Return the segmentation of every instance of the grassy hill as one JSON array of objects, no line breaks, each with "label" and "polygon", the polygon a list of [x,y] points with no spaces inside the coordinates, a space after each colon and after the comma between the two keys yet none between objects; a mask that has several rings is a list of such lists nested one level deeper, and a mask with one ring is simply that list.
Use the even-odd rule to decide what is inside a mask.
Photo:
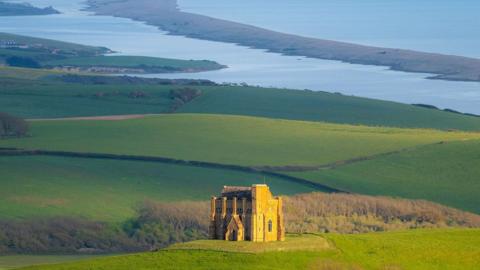
[{"label": "grassy hill", "polygon": [[[420,129],[407,129],[357,126],[237,116],[190,114],[172,114],[117,121],[81,120],[32,121],[31,137],[2,140],[0,146],[89,153],[108,153],[122,155],[154,156],[256,167],[285,173],[342,190],[365,194],[386,195],[429,200],[478,213],[478,199],[475,192],[477,185],[476,180],[480,174],[476,166],[480,137],[478,133],[454,132]],[[23,182],[33,184],[42,176],[45,180],[54,175],[63,175],[61,182],[72,180],[71,193],[63,192],[75,199],[74,191],[81,178],[88,178],[91,184],[81,188],[95,188],[104,192],[109,184],[124,178],[142,182],[137,193],[127,194],[135,185],[127,180],[124,187],[114,185],[119,197],[131,198],[115,204],[117,209],[98,209],[97,219],[106,214],[108,219],[113,218],[134,201],[148,193],[154,198],[198,199],[206,194],[199,193],[198,189],[215,191],[226,183],[245,184],[261,181],[261,176],[222,170],[193,168],[132,161],[82,160],[81,165],[73,166],[75,161],[41,157],[4,158],[4,168],[19,168],[5,171],[3,179],[18,179]],[[17,216],[26,216],[39,210],[31,205],[41,205],[43,200],[48,202],[50,194],[60,194],[58,189],[34,191],[38,198],[24,198],[31,190],[22,195],[16,190],[18,207],[13,207],[11,198],[6,206],[5,215],[12,215],[11,209],[16,209]],[[57,209],[63,209],[80,214],[90,212],[99,201],[93,195],[91,201],[78,209],[52,204],[41,211],[48,213],[62,213]],[[275,192],[290,194],[311,190],[308,187],[276,179],[272,183]],[[166,175],[163,190],[150,187],[159,180],[158,175]],[[21,170],[23,159],[35,169],[30,175]],[[190,183],[185,193],[178,192],[186,182]],[[115,168],[114,172],[101,172],[105,166]],[[41,173],[47,167],[52,168],[52,174]],[[12,187],[3,189],[8,193],[12,191]]]},{"label": "grassy hill", "polygon": [[464,140],[479,138],[478,133],[452,132],[445,132],[433,130],[403,129],[344,125],[236,116],[189,114],[173,114],[118,121],[78,121],[72,120],[32,122],[31,137],[5,140],[0,141],[0,147],[12,147],[81,152],[106,153],[151,156],[160,156],[179,159],[204,161],[252,166],[319,165],[344,160],[368,156],[441,141]]},{"label": "grassy hill", "polygon": [[41,63],[46,67],[69,66],[79,67],[83,68],[95,66],[105,67],[130,68],[142,69],[147,72],[149,71],[166,72],[183,72],[203,71],[219,69],[224,67],[213,61],[203,60],[185,60],[165,58],[134,56],[97,56],[93,57],[82,57],[70,58],[59,60],[54,60]]},{"label": "grassy hill", "polygon": [[[0,90],[5,98],[4,99],[5,104],[4,105],[5,111],[12,110],[11,106],[13,106],[7,102],[13,102],[8,96],[9,92],[13,94],[14,92],[20,90],[28,83],[29,86],[34,87],[34,84],[40,87],[42,83],[34,82],[35,79],[39,79],[43,77],[63,74],[62,72],[58,71],[42,69],[32,69],[13,67],[4,66],[0,65],[0,80],[2,83]],[[17,104],[21,106],[23,105]]]},{"label": "grassy hill", "polygon": [[164,58],[133,56],[106,56],[104,55],[111,52],[108,48],[88,46],[45,39],[16,35],[12,34],[0,33],[0,63],[8,66],[32,68],[41,68],[48,69],[52,68],[67,69],[78,68],[73,71],[82,71],[106,73],[152,73],[175,72],[194,72],[220,69],[226,67],[213,61],[203,60],[188,60]]},{"label": "grassy hill", "polygon": [[[26,156],[5,157],[0,156],[0,187],[0,218],[26,218],[48,216],[81,216],[96,220],[109,221],[123,221],[133,216],[135,207],[146,199],[162,201],[203,200],[208,200],[209,196],[217,194],[223,185],[249,185],[263,182],[264,178],[261,174],[245,173],[225,170],[163,164],[154,162],[124,161],[36,156],[32,157]],[[266,177],[265,180],[276,194],[292,194],[313,191],[309,187],[277,178]]]},{"label": "grassy hill", "polygon": [[85,259],[91,259],[100,256],[96,255],[0,255],[0,270],[14,269],[33,265],[54,264],[63,263],[73,261],[79,261]]},{"label": "grassy hill", "polygon": [[[97,251],[144,250],[174,242],[201,238],[206,236],[208,204],[203,201],[220,190],[223,185],[249,185],[265,181],[275,194],[291,195],[313,191],[313,186],[301,181],[263,175],[257,172],[243,172],[219,165],[229,164],[287,174],[327,186],[357,193],[426,199],[480,214],[479,183],[480,117],[403,104],[330,93],[215,84],[200,81],[145,79],[126,77],[95,76],[44,69],[40,67],[80,67],[163,68],[172,71],[213,68],[218,63],[143,57],[103,56],[108,49],[5,34],[0,34],[0,39],[13,39],[29,48],[0,49],[0,63],[8,63],[15,56],[21,63],[40,64],[36,69],[0,67],[0,111],[32,119],[29,137],[0,139],[0,147],[155,157],[211,162],[210,167],[172,164],[142,160],[127,160],[38,155],[9,156],[0,150],[0,223],[8,234],[0,230],[0,252],[80,251],[86,248]],[[448,229],[389,233],[347,235],[331,234],[291,236],[283,243],[254,244],[204,240],[174,245],[167,249],[154,252],[96,259],[52,266],[35,266],[30,269],[232,269],[292,269],[473,269],[480,264],[480,230]],[[479,217],[425,202],[340,194],[328,195],[316,193],[285,198],[286,214],[292,232],[340,231],[359,232],[407,228],[457,226],[477,226]],[[49,118],[124,115],[140,114],[137,119],[109,120],[40,119]],[[182,89],[196,95],[183,101]],[[48,257],[44,262],[76,259]],[[0,256],[0,268],[11,265],[2,261]]]},{"label": "grassy hill", "polygon": [[[15,43],[25,45],[32,46],[40,44],[46,49],[51,50],[58,49],[62,51],[67,54],[93,55],[102,54],[108,52],[108,49],[101,47],[90,46],[67,42],[58,41],[56,40],[39,38],[26,36],[7,33],[0,32],[0,40],[5,41],[15,41]],[[17,50],[19,54],[23,50]],[[15,51],[13,50],[6,50],[9,51]]]},{"label": "grassy hill", "polygon": [[[416,230],[412,231],[351,235],[325,234],[319,235],[289,236],[285,243],[269,243],[267,248],[262,248],[252,243],[228,243],[212,241],[193,242],[174,246],[169,249],[153,252],[111,257],[54,265],[28,267],[27,269],[53,270],[58,269],[133,269],[213,269],[271,269],[423,269],[475,269],[480,263],[480,230],[475,230],[445,229],[447,230]],[[324,246],[327,241],[328,247]]]},{"label": "grassy hill", "polygon": [[388,126],[414,128],[455,129],[466,130],[480,130],[480,118],[452,113],[393,102],[370,99],[325,92],[321,92],[249,87],[212,87],[201,96],[180,109],[179,112],[225,114],[257,116],[295,120],[318,121],[349,124],[357,124],[373,126]]},{"label": "grassy hill", "polygon": [[480,190],[480,184],[478,180],[480,175],[480,140],[455,142],[425,146],[415,149],[342,166],[327,170],[296,173],[290,174],[302,177],[344,190],[366,194],[379,194],[393,196],[399,196],[407,198],[421,198],[443,203],[457,208],[480,213],[480,206],[477,194],[474,190]]},{"label": "grassy hill", "polygon": [[315,251],[328,250],[332,248],[328,240],[317,235],[309,234],[301,235],[291,234],[282,242],[274,242],[256,243],[249,241],[236,242],[219,240],[200,240],[175,244],[167,248],[167,250],[204,250],[228,252],[259,253],[281,251],[294,251],[298,250],[307,251]]},{"label": "grassy hill", "polygon": [[[42,69],[25,69],[0,67],[0,75],[6,76],[0,81],[4,82],[0,86],[0,106],[3,111],[16,115],[29,118],[51,118],[81,116],[137,114],[162,113],[170,109],[172,101],[168,96],[170,89],[164,86],[158,91],[159,86],[146,85],[140,87],[136,85],[89,85],[48,82],[42,83],[38,81],[22,79],[28,77],[51,76],[60,73]],[[130,93],[141,90],[147,94],[149,98],[131,98]]]},{"label": "grassy hill", "polygon": [[[202,95],[182,107],[176,112],[189,113],[204,113],[242,115],[295,120],[318,121],[337,123],[416,128],[454,129],[465,130],[480,130],[480,118],[398,103],[319,92],[235,86],[195,86],[190,86],[202,91]],[[48,75],[52,72],[36,69],[15,69],[0,67],[0,105],[3,111],[29,118],[47,118],[104,115],[162,113],[170,109],[172,102],[168,95],[170,90],[185,87],[172,85],[152,85],[146,82],[131,83],[126,80],[122,83],[103,79],[100,86],[94,78],[88,83],[70,83],[39,80],[24,80]],[[130,92],[139,90],[145,93],[144,97],[136,99],[127,98]],[[34,76],[28,76],[31,72]],[[18,79],[10,79],[14,76]]]}]

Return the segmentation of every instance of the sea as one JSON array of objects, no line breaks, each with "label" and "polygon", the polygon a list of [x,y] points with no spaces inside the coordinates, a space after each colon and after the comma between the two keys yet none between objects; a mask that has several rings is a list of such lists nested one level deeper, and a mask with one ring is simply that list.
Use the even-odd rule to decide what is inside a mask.
[{"label": "sea", "polygon": [[[0,32],[5,32],[106,47],[115,51],[119,55],[137,55],[189,59],[203,59],[214,60],[229,67],[222,70],[197,73],[152,74],[145,77],[209,79],[217,82],[242,83],[259,86],[337,92],[349,95],[387,100],[405,103],[421,103],[480,115],[480,82],[459,82],[425,79],[432,74],[399,72],[390,70],[386,67],[351,64],[335,61],[283,55],[226,43],[208,41],[170,35],[150,25],[128,19],[105,16],[95,16],[83,10],[84,2],[76,0],[28,0],[32,4],[38,6],[52,6],[63,13],[57,15],[5,17],[0,18]],[[468,1],[424,0],[420,1],[378,0],[265,0],[261,1],[249,0],[236,1],[220,0],[179,0],[179,8],[184,11],[251,24],[269,29],[306,36],[377,46],[408,49],[480,58],[480,22],[477,18],[480,10],[480,1]]]}]

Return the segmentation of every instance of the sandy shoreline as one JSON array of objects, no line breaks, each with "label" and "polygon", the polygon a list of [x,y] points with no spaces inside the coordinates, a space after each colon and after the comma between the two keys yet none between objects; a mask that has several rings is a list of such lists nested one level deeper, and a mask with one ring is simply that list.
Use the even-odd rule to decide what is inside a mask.
[{"label": "sandy shoreline", "polygon": [[277,32],[253,26],[186,12],[178,11],[176,0],[124,0],[120,1],[104,0],[90,0],[88,10],[92,11],[99,15],[107,15],[128,18],[156,26],[173,35],[178,35],[200,39],[238,44],[244,46],[260,49],[265,49],[272,52],[288,55],[303,56],[329,60],[335,60],[355,64],[386,66],[393,70],[420,73],[437,74],[429,79],[439,79],[457,81],[480,81],[480,59],[407,50],[375,47],[299,36]]}]

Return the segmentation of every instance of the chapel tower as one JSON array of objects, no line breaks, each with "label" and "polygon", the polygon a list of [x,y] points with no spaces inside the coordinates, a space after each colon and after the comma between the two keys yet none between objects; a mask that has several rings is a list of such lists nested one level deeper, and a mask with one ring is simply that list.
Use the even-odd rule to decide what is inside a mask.
[{"label": "chapel tower", "polygon": [[211,197],[211,204],[209,234],[211,239],[217,239],[235,241],[241,241],[245,240],[257,242],[279,241],[283,241],[285,237],[285,230],[283,221],[282,202],[281,197],[273,197],[267,185],[263,184],[256,184],[249,187],[224,186],[220,197]]}]

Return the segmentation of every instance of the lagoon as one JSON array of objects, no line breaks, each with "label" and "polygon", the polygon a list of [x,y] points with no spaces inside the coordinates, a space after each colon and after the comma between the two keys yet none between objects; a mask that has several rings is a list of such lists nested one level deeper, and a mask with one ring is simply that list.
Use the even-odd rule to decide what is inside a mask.
[{"label": "lagoon", "polygon": [[[59,15],[10,17],[4,17],[0,22],[0,31],[92,45],[108,47],[124,55],[138,55],[190,59],[210,59],[229,66],[228,69],[208,72],[181,74],[158,74],[149,76],[171,78],[197,78],[208,79],[218,82],[245,82],[252,85],[269,86],[285,88],[321,90],[359,96],[389,100],[407,103],[423,103],[430,104],[443,108],[449,108],[461,111],[480,114],[480,82],[458,82],[424,79],[430,74],[420,74],[391,71],[383,67],[347,64],[341,62],[282,55],[225,43],[207,41],[169,35],[155,27],[127,19],[104,16],[93,16],[87,12],[81,11],[82,5],[80,1],[44,0],[30,0],[32,4],[39,6],[51,5],[64,13]],[[179,7],[183,8],[187,0],[181,0]],[[201,0],[207,3],[211,0]]]},{"label": "lagoon", "polygon": [[472,0],[387,0],[264,0],[260,1],[256,0],[228,1],[222,0],[178,0],[180,10],[258,26],[276,31],[311,37],[382,47],[407,49],[480,58],[480,36],[477,32],[480,28],[480,21],[478,17],[480,10],[480,1]]}]

